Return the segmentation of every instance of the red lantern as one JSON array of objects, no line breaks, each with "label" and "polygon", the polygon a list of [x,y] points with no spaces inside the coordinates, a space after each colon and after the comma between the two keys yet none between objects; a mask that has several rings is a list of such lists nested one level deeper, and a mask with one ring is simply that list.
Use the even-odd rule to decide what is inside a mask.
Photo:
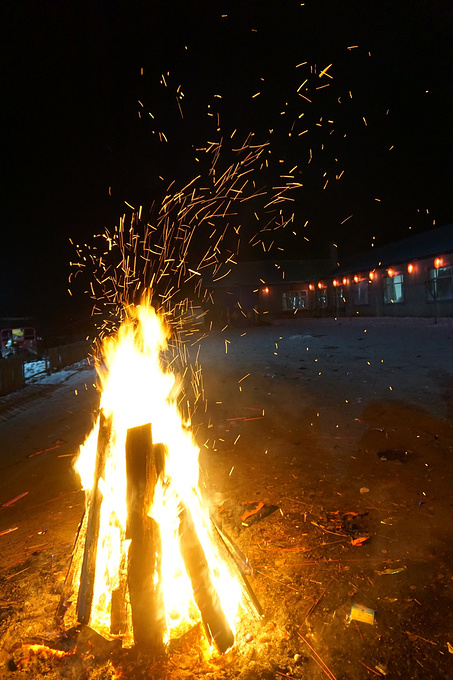
[{"label": "red lantern", "polygon": [[441,268],[443,265],[443,259],[440,257],[436,257],[434,261],[434,267],[437,269]]}]

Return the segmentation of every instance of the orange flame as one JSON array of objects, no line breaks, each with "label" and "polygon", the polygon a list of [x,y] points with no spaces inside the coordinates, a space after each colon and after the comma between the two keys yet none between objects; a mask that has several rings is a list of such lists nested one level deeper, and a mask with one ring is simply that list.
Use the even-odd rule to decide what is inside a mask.
[{"label": "orange flame", "polygon": [[[178,536],[178,507],[181,500],[190,512],[209,566],[211,580],[219,596],[223,611],[232,630],[241,597],[241,587],[218,555],[211,533],[211,519],[199,492],[199,448],[193,440],[189,422],[183,422],[177,407],[178,386],[175,376],[164,363],[169,332],[150,304],[127,310],[127,318],[115,336],[105,341],[102,350],[103,365],[98,370],[102,391],[100,407],[106,415],[113,415],[113,438],[103,477],[99,481],[102,500],[93,601],[89,625],[102,635],[109,636],[112,591],[119,587],[119,575],[131,541],[125,539],[127,514],[125,445],[127,430],[148,423],[152,424],[153,441],[165,443],[166,450],[165,469],[156,486],[152,505],[147,512],[159,525],[162,541],[162,586],[167,626],[166,641],[174,634],[178,635],[200,619],[179,547]],[[99,418],[81,449],[76,467],[85,490],[92,490],[99,423]]]}]

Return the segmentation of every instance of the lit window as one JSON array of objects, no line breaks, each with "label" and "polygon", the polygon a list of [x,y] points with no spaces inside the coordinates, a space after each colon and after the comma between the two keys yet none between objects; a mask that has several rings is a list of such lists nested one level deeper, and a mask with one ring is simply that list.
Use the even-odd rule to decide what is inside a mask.
[{"label": "lit window", "polygon": [[337,308],[346,303],[346,300],[343,286],[338,285],[335,289],[335,304]]},{"label": "lit window", "polygon": [[322,308],[326,308],[327,306],[327,287],[323,286],[319,288],[317,299],[318,305],[318,307]]},{"label": "lit window", "polygon": [[356,282],[354,276],[353,295],[353,299],[354,305],[365,305],[369,304],[368,279],[359,280],[358,276]]},{"label": "lit window", "polygon": [[293,311],[304,309],[307,307],[307,291],[290,291],[283,294],[282,299],[282,305],[283,311]]},{"label": "lit window", "polygon": [[403,288],[403,274],[396,274],[392,269],[392,277],[389,273],[390,270],[387,272],[388,276],[384,277],[384,303],[387,304],[404,303]]},{"label": "lit window", "polygon": [[431,269],[430,268],[428,285],[429,299],[449,300],[453,299],[453,266],[447,266]]}]

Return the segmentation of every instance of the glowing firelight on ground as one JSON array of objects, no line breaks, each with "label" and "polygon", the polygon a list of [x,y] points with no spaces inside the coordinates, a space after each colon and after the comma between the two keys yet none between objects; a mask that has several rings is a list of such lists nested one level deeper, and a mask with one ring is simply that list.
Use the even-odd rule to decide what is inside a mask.
[{"label": "glowing firelight on ground", "polygon": [[[165,609],[166,629],[164,639],[179,635],[200,620],[191,585],[180,550],[178,535],[182,503],[190,513],[208,565],[210,580],[217,592],[223,612],[232,631],[241,596],[241,587],[219,556],[212,535],[212,525],[208,511],[201,497],[198,484],[199,470],[199,450],[192,437],[189,422],[183,422],[177,406],[178,387],[176,377],[164,363],[167,349],[168,329],[149,304],[127,309],[126,319],[115,336],[104,340],[98,372],[102,391],[99,409],[108,417],[112,417],[112,441],[105,467],[105,474],[98,480],[102,498],[93,600],[89,626],[106,637],[110,637],[110,624],[112,592],[118,588],[122,565],[126,562],[130,542],[126,537],[127,508],[125,444],[128,429],[151,423],[153,442],[165,445],[164,470],[159,474],[148,515],[158,524],[162,543],[161,585]],[[97,441],[100,426],[99,419],[82,447],[76,465],[84,490],[92,491]]]}]

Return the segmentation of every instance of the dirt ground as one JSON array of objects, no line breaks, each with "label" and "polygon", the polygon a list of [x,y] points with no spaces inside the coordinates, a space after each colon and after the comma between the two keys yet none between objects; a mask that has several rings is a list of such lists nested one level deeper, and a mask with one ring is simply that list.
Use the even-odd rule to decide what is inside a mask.
[{"label": "dirt ground", "polygon": [[[195,630],[160,659],[152,659],[139,650],[126,651],[94,637],[89,630],[65,631],[55,623],[55,612],[85,499],[72,469],[73,457],[89,430],[97,400],[92,369],[86,366],[68,373],[63,383],[46,385],[39,382],[0,401],[0,678],[238,678],[252,680],[285,678],[355,680],[374,677],[440,679],[453,678],[453,504],[451,495],[453,463],[453,319],[434,324],[429,320],[354,319],[350,320],[291,320],[260,328],[229,329],[212,333],[202,341],[199,359],[203,369],[206,405],[194,414],[193,428],[201,453],[202,482],[215,517],[246,555],[253,571],[249,579],[265,613],[261,620],[245,613],[239,621],[235,647],[222,657],[201,661],[199,631]],[[256,509],[261,502],[264,507],[243,522],[243,512]],[[370,622],[357,620],[362,605]]]}]

